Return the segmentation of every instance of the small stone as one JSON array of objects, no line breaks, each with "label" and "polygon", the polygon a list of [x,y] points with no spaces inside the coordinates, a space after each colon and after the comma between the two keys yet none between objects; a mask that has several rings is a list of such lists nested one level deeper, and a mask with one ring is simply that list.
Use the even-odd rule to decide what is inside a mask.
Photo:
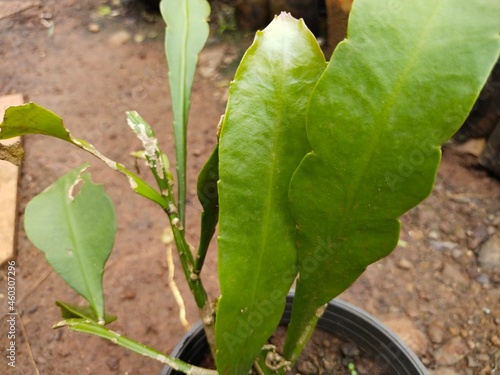
[{"label": "small stone", "polygon": [[111,371],[116,371],[119,369],[120,359],[117,357],[111,356],[106,360],[106,364]]},{"label": "small stone", "polygon": [[47,361],[44,357],[38,356],[37,355],[36,362],[38,364],[45,364]]},{"label": "small stone", "polygon": [[441,221],[439,224],[439,228],[442,232],[447,234],[451,233],[453,228],[452,227],[449,221]]},{"label": "small stone", "polygon": [[132,37],[131,33],[125,30],[121,30],[116,32],[108,39],[109,43],[115,46],[119,46],[124,44],[129,41]]},{"label": "small stone", "polygon": [[500,269],[500,236],[493,236],[480,247],[478,258],[479,264],[482,269],[486,271],[492,271]]},{"label": "small stone", "polygon": [[467,363],[468,367],[472,368],[476,368],[481,366],[481,364],[477,359],[472,356],[467,356]]},{"label": "small stone", "polygon": [[331,372],[334,368],[334,367],[333,363],[326,359],[323,359],[322,363],[325,370]]},{"label": "small stone", "polygon": [[359,348],[358,347],[355,343],[349,342],[342,345],[341,348],[343,354],[348,357],[354,357],[359,356],[360,352]]},{"label": "small stone", "polygon": [[133,290],[129,288],[127,288],[120,293],[120,298],[123,300],[133,300],[136,296],[136,292]]},{"label": "small stone", "polygon": [[444,323],[441,321],[435,320],[429,325],[428,330],[428,335],[430,339],[433,343],[439,344],[443,342],[446,332],[445,333]]},{"label": "small stone", "polygon": [[59,353],[59,357],[60,356],[64,358],[69,357],[72,353],[73,352],[69,349],[65,347],[63,347]]},{"label": "small stone", "polygon": [[439,233],[436,231],[430,231],[428,235],[428,238],[432,240],[438,240],[439,238]]},{"label": "small stone", "polygon": [[488,234],[487,230],[488,229],[483,226],[479,227],[475,227],[470,233],[470,236],[468,240],[468,245],[470,249],[476,249],[477,247],[488,239]]},{"label": "small stone", "polygon": [[39,306],[34,306],[30,307],[27,311],[27,313],[31,315],[32,314],[37,311],[38,307]]},{"label": "small stone", "polygon": [[424,235],[422,231],[417,229],[413,230],[410,230],[408,233],[412,238],[413,239],[418,241],[424,238]]},{"label": "small stone", "polygon": [[88,31],[92,32],[93,33],[98,33],[100,31],[100,27],[99,25],[95,23],[92,23],[88,25]]},{"label": "small stone", "polygon": [[483,273],[477,276],[475,280],[479,283],[482,284],[489,284],[490,282],[488,275],[487,275]]},{"label": "small stone", "polygon": [[469,351],[469,349],[461,337],[457,336],[449,340],[443,345],[435,351],[434,355],[436,362],[440,365],[448,366],[453,365],[459,362],[466,356]]},{"label": "small stone", "polygon": [[135,33],[133,40],[134,38],[134,42],[139,43],[143,42],[144,41],[146,37],[145,35],[141,33],[137,33],[136,35]]},{"label": "small stone", "polygon": [[500,337],[497,335],[495,335],[490,338],[490,342],[494,345],[500,347]]},{"label": "small stone", "polygon": [[446,280],[447,284],[452,286],[457,285],[465,286],[469,284],[469,280],[460,269],[457,265],[450,263],[445,263],[442,273],[443,278]]},{"label": "small stone", "polygon": [[306,360],[304,361],[298,365],[298,369],[301,374],[304,375],[312,375],[317,373],[317,370],[313,363],[310,361]]},{"label": "small stone", "polygon": [[326,348],[329,348],[331,346],[331,342],[329,340],[325,339],[323,340],[322,341],[322,346]]},{"label": "small stone", "polygon": [[417,355],[423,355],[427,350],[428,343],[427,336],[423,332],[419,330],[411,320],[405,317],[397,317],[395,318],[383,319],[383,322],[386,326],[397,334]]},{"label": "small stone", "polygon": [[405,258],[404,258],[397,262],[397,266],[402,269],[407,270],[412,268],[412,263]]},{"label": "small stone", "polygon": [[490,360],[490,356],[486,354],[482,353],[481,353],[476,356],[476,359],[481,362],[489,362]]},{"label": "small stone", "polygon": [[456,248],[457,246],[457,244],[453,242],[449,241],[442,241],[432,240],[433,239],[429,240],[429,245],[436,250],[441,251],[448,250],[452,250]]}]

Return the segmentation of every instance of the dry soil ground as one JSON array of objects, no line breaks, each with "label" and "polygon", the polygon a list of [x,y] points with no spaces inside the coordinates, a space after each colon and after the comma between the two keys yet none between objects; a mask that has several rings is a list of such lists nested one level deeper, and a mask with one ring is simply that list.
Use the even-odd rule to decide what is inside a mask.
[{"label": "dry soil ground", "polygon": [[[500,283],[498,263],[500,241],[496,234],[500,225],[500,184],[477,167],[475,159],[451,149],[445,150],[434,192],[421,206],[403,217],[402,242],[391,256],[373,265],[342,297],[376,316],[402,335],[433,374],[491,374],[500,355]],[[61,116],[74,135],[86,139],[111,158],[134,166],[130,153],[139,148],[139,143],[125,125],[124,111],[135,109],[157,129],[168,129],[171,122],[168,87],[164,60],[162,23],[115,6],[115,16],[98,17],[99,0],[46,0],[42,4],[0,20],[0,95],[21,92],[29,100],[47,107]],[[64,330],[50,329],[60,318],[54,299],[78,303],[79,299],[48,267],[43,255],[26,240],[22,225],[23,211],[28,200],[46,187],[64,172],[88,160],[88,156],[63,143],[32,135],[24,140],[27,153],[21,176],[17,257],[17,306],[20,316],[17,327],[17,360],[15,369],[8,368],[4,354],[0,360],[1,374],[158,374],[163,366],[96,338]],[[105,283],[108,310],[120,317],[112,328],[168,353],[185,331],[178,322],[176,304],[167,286],[165,250],[159,239],[167,221],[159,209],[134,195],[122,177],[113,173],[97,160],[93,160],[91,170],[95,182],[107,182],[106,189],[115,202],[118,216],[118,238],[106,270]],[[213,36],[202,56],[195,82],[189,131],[189,180],[193,188],[197,172],[214,146],[217,121],[224,110],[227,84],[232,65],[241,55],[246,39],[223,40]],[[196,244],[199,208],[192,187],[189,194],[189,240]],[[1,341],[2,354],[6,346],[5,265],[0,283]],[[212,297],[217,295],[216,277],[205,271],[203,275]],[[160,141],[173,160],[171,132],[164,131]],[[216,258],[213,250],[208,258],[208,270],[216,271]],[[180,277],[179,284],[191,311],[193,304]],[[190,313],[187,317],[192,324],[197,320],[196,314]]]}]

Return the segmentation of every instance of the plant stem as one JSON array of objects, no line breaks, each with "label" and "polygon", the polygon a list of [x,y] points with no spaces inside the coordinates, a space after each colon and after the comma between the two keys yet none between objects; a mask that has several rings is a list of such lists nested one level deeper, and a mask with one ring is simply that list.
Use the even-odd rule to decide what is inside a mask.
[{"label": "plant stem", "polygon": [[[207,294],[199,275],[199,271],[195,266],[195,261],[193,257],[192,248],[186,240],[182,214],[176,203],[173,191],[173,178],[169,168],[170,164],[166,155],[159,149],[157,140],[153,130],[147,122],[135,112],[132,111],[127,113],[128,124],[134,131],[143,144],[144,148],[144,155],[160,190],[162,201],[161,206],[169,218],[170,224],[185,277],[188,284],[198,306],[212,353],[215,353],[214,322],[214,318],[215,314],[212,305],[209,303]],[[183,201],[179,196],[179,202]]]},{"label": "plant stem", "polygon": [[179,371],[189,375],[217,375],[217,371],[198,367],[189,364],[181,360],[162,353],[154,349],[113,331],[103,326],[89,320],[81,319],[66,319],[54,325],[54,328],[58,328],[66,326],[75,331],[91,334],[108,340],[113,343],[137,353],[154,359],[168,366],[177,371]]},{"label": "plant stem", "polygon": [[215,311],[214,307],[210,304],[205,288],[199,275],[194,272],[194,261],[190,246],[185,239],[185,232],[176,210],[173,200],[173,194],[166,196],[169,201],[169,208],[166,212],[170,220],[172,230],[178,251],[185,277],[199,309],[207,338],[213,355],[216,349],[215,344],[214,323]]},{"label": "plant stem", "polygon": [[318,320],[322,315],[326,308],[326,304],[316,310],[316,312],[308,322],[303,328],[298,339],[294,340],[295,339],[290,340],[288,336],[287,336],[284,347],[284,355],[286,359],[290,361],[292,365],[296,362],[303,350],[314,330],[316,326]]}]

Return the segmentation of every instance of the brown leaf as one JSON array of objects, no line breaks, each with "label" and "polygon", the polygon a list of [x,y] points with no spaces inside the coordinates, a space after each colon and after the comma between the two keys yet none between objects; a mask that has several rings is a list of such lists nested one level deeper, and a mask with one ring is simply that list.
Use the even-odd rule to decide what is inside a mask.
[{"label": "brown leaf", "polygon": [[13,144],[9,145],[5,145],[0,142],[0,160],[4,160],[9,162],[19,167],[23,159],[25,152],[24,148],[22,147],[21,142],[18,141]]}]

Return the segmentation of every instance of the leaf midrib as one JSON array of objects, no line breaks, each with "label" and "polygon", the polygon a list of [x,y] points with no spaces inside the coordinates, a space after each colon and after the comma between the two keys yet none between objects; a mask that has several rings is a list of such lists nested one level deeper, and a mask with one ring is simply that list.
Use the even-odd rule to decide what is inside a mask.
[{"label": "leaf midrib", "polygon": [[[81,243],[78,241],[79,237],[74,229],[79,227],[79,225],[75,223],[71,210],[72,204],[76,204],[76,200],[79,196],[75,196],[72,201],[67,204],[63,204],[63,210],[68,226],[70,236],[70,240],[73,248],[72,250],[77,258],[77,263],[79,271],[82,276],[87,295],[93,302],[89,301],[99,319],[102,318],[100,311],[97,311],[97,304],[91,291],[90,283],[83,266],[84,261],[86,257],[82,257],[81,250],[80,246],[77,244]],[[81,183],[85,184],[85,182],[82,178]],[[81,180],[81,175],[76,178]],[[66,187],[66,192],[68,192],[68,188]],[[83,194],[81,190],[79,194]]]}]

